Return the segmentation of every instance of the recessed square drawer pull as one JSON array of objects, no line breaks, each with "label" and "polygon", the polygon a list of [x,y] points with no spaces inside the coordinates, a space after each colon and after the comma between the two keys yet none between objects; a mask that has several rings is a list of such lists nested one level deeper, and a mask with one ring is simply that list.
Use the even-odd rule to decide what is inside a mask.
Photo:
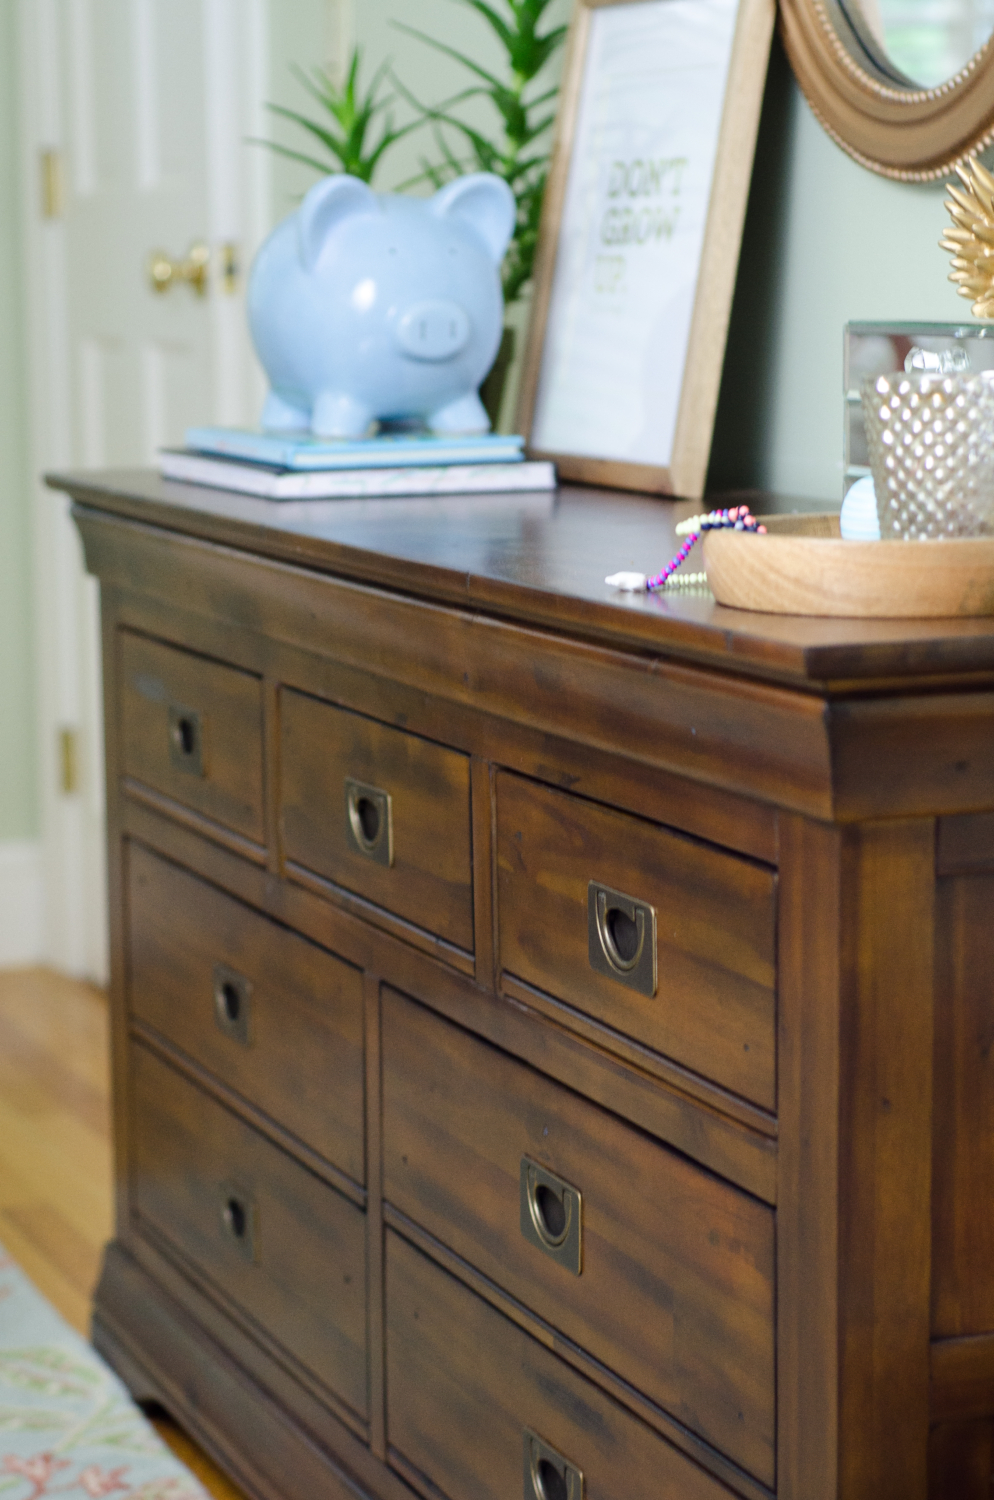
[{"label": "recessed square drawer pull", "polygon": [[649,997],[655,996],[657,985],[657,947],[656,914],[652,906],[591,880],[588,885],[588,931],[589,961],[592,968]]},{"label": "recessed square drawer pull", "polygon": [[385,791],[346,777],[345,788],[348,839],[353,848],[376,863],[389,867],[394,863],[391,796]]},{"label": "recessed square drawer pull", "polygon": [[520,1161],[520,1227],[524,1238],[579,1277],[582,1270],[582,1196],[579,1191],[525,1156]]},{"label": "recessed square drawer pull", "polygon": [[584,1480],[582,1472],[530,1430],[525,1429],[523,1463],[524,1473],[523,1500],[583,1500]]},{"label": "recessed square drawer pull", "polygon": [[171,763],[177,768],[199,777],[204,777],[203,740],[203,727],[201,715],[198,711],[173,704],[168,707],[169,754]]},{"label": "recessed square drawer pull", "polygon": [[219,1191],[221,1224],[228,1237],[233,1240],[244,1257],[251,1262],[258,1260],[258,1214],[254,1199],[248,1191],[236,1183],[227,1182],[222,1184]]},{"label": "recessed square drawer pull", "polygon": [[216,963],[213,972],[214,1020],[221,1031],[246,1047],[252,1044],[252,1030],[251,1023],[253,986],[249,980],[224,964]]}]

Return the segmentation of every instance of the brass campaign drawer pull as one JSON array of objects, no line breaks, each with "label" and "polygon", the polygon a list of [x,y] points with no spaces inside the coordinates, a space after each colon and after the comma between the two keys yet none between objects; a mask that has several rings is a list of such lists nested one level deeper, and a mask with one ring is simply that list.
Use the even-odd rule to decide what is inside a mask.
[{"label": "brass campaign drawer pull", "polygon": [[253,985],[248,979],[222,963],[216,963],[213,970],[214,1021],[223,1033],[247,1047],[252,1044],[252,997]]},{"label": "brass campaign drawer pull", "polygon": [[525,1428],[523,1448],[523,1500],[583,1500],[584,1484],[583,1472],[531,1431]]},{"label": "brass campaign drawer pull", "polygon": [[520,1165],[520,1228],[525,1239],[577,1276],[582,1273],[582,1196],[579,1191],[529,1158],[524,1155]]},{"label": "brass campaign drawer pull", "polygon": [[174,767],[199,777],[204,777],[203,732],[202,716],[198,711],[174,704],[168,707],[168,729],[170,761]]},{"label": "brass campaign drawer pull", "polygon": [[221,1224],[225,1233],[236,1245],[244,1257],[252,1263],[258,1260],[258,1211],[252,1194],[235,1182],[222,1183],[219,1190]]},{"label": "brass campaign drawer pull", "polygon": [[345,783],[347,837],[353,848],[374,862],[389,867],[394,864],[391,796],[386,791],[347,777]]},{"label": "brass campaign drawer pull", "polygon": [[652,906],[592,880],[588,883],[588,943],[589,961],[592,968],[649,997],[655,996],[657,985],[657,946],[656,913]]}]

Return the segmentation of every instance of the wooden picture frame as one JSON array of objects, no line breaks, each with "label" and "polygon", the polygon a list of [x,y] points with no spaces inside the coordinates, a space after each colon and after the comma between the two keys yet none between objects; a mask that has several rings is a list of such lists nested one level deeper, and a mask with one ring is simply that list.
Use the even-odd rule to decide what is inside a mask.
[{"label": "wooden picture frame", "polygon": [[[553,155],[540,232],[532,314],[519,397],[518,421],[533,454],[555,460],[562,478],[693,498],[703,495],[775,13],[775,0],[576,0],[566,55]],[[679,108],[681,90],[695,104],[692,116]],[[670,61],[681,40],[687,63]],[[641,361],[635,374],[625,359]]]}]

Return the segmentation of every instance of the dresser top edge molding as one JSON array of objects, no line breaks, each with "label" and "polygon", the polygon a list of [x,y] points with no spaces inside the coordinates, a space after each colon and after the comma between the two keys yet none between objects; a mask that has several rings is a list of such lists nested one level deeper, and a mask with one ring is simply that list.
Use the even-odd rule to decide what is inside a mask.
[{"label": "dresser top edge molding", "polygon": [[614,569],[662,567],[679,545],[674,529],[687,504],[570,484],[553,494],[511,494],[376,500],[275,502],[225,491],[165,481],[151,469],[113,469],[49,474],[45,481],[83,506],[154,527],[350,580],[560,633],[615,649],[634,650],[824,695],[941,691],[994,685],[994,620],[863,620],[765,615],[721,607],[705,591],[625,596],[606,587],[603,576]]}]

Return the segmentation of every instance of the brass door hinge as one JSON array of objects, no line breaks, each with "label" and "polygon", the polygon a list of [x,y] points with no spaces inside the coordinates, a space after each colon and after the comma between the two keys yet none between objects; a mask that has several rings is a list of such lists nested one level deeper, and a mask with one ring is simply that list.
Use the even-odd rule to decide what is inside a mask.
[{"label": "brass door hinge", "polygon": [[59,749],[60,783],[61,790],[64,795],[73,795],[79,791],[79,770],[78,733],[73,728],[62,728],[59,732]]},{"label": "brass door hinge", "polygon": [[55,149],[47,149],[40,152],[41,207],[43,217],[49,220],[61,218],[64,211],[64,180],[62,151]]}]

